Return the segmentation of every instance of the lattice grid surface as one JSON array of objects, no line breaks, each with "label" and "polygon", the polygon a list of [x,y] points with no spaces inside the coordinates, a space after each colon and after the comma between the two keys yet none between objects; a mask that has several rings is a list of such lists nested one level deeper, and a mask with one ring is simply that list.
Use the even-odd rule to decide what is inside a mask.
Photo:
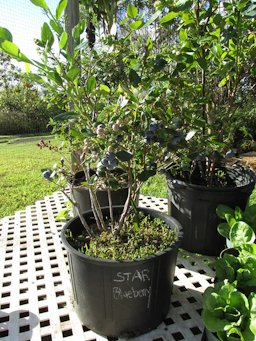
[{"label": "lattice grid surface", "polygon": [[[72,296],[66,252],[61,243],[60,234],[63,223],[54,221],[58,212],[66,206],[66,201],[61,193],[57,192],[51,196],[37,202],[32,206],[28,206],[25,211],[16,212],[14,216],[6,217],[0,220],[0,307],[0,338],[4,341],[52,341],[62,340],[89,341],[111,340],[98,335],[81,325],[73,309]],[[165,320],[155,330],[136,338],[129,340],[138,341],[160,341],[201,340],[203,329],[203,325],[200,315],[202,304],[202,293],[212,280],[214,274],[209,265],[212,260],[208,257],[198,256],[180,251],[176,269],[173,293],[171,297],[171,305],[169,313]],[[141,196],[139,201],[141,206],[167,211],[167,200]]]}]

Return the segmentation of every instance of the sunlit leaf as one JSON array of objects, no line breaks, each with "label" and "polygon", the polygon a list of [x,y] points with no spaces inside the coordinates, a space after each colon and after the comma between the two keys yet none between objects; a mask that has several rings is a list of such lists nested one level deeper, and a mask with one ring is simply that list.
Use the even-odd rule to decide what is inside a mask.
[{"label": "sunlit leaf", "polygon": [[164,24],[169,22],[173,20],[173,19],[179,15],[179,12],[171,12],[167,14],[160,20],[160,24]]},{"label": "sunlit leaf", "polygon": [[127,16],[131,18],[135,18],[136,17],[138,12],[137,8],[133,5],[132,4],[128,4],[127,9]]},{"label": "sunlit leaf", "polygon": [[43,8],[43,9],[48,11],[48,9],[49,9],[47,4],[46,4],[45,0],[30,0],[33,4],[39,7]]},{"label": "sunlit leaf", "polygon": [[0,27],[0,44],[3,41],[8,40],[6,41],[11,41],[11,43],[13,39],[12,36],[11,32],[7,29],[3,27]]},{"label": "sunlit leaf", "polygon": [[194,135],[198,132],[195,130],[191,130],[191,132],[190,130],[186,136],[185,140],[188,141],[192,138],[194,137]]},{"label": "sunlit leaf", "polygon": [[65,48],[68,40],[68,36],[67,32],[64,31],[61,36],[60,38],[59,45],[60,48],[63,49]]},{"label": "sunlit leaf", "polygon": [[68,1],[69,0],[61,0],[58,5],[56,9],[56,17],[58,20],[61,16],[67,5]]},{"label": "sunlit leaf", "polygon": [[100,91],[102,91],[108,93],[110,92],[110,88],[106,85],[102,84],[101,83],[99,87]]},{"label": "sunlit leaf", "polygon": [[87,85],[86,88],[87,86],[87,91],[90,93],[95,89],[96,85],[96,78],[94,76],[90,76],[92,77],[89,77],[87,81]]}]

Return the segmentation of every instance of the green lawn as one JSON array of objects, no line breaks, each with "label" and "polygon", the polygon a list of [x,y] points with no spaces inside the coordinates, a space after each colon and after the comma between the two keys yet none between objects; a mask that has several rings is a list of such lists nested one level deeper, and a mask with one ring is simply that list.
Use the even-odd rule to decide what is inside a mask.
[{"label": "green lawn", "polygon": [[57,155],[55,155],[56,159],[53,159],[53,153],[48,150],[40,150],[37,146],[37,141],[23,143],[23,142],[10,144],[6,143],[1,143],[0,146],[0,218],[9,215],[13,215],[15,211],[23,209],[28,205],[33,204],[36,200],[40,199],[56,190],[56,187],[52,184],[44,180],[41,175],[41,169],[49,167],[52,168],[52,166],[57,159]]},{"label": "green lawn", "polygon": [[[34,204],[36,200],[40,200],[45,196],[50,194],[59,189],[54,185],[44,180],[41,175],[41,169],[46,168],[52,168],[53,165],[57,160],[59,156],[46,149],[40,150],[36,145],[39,139],[31,142],[25,142],[22,139],[18,141],[13,139],[12,141],[17,143],[0,143],[0,218],[10,215],[13,215],[15,211],[24,209],[28,205]],[[166,186],[164,177],[159,175],[148,181],[148,183],[143,186],[141,193],[145,195],[152,195],[158,197],[166,197],[167,195]],[[10,142],[10,137],[4,137]]]}]

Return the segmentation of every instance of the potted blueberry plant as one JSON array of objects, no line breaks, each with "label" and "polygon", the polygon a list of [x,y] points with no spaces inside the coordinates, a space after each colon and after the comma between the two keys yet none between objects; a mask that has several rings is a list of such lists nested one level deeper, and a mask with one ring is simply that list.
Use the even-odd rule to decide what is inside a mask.
[{"label": "potted blueberry plant", "polygon": [[236,114],[247,110],[249,97],[253,94],[255,62],[255,38],[253,33],[255,29],[255,6],[252,1],[191,1],[163,0],[156,3],[158,9],[164,11],[164,16],[160,18],[160,22],[167,35],[171,32],[177,32],[172,41],[161,54],[162,63],[168,76],[169,92],[169,102],[168,109],[173,115],[173,123],[185,133],[188,129],[192,132],[186,137],[190,140],[183,148],[179,148],[170,154],[170,162],[166,172],[171,216],[175,217],[182,223],[184,230],[184,237],[182,247],[190,251],[217,256],[224,246],[225,240],[217,231],[217,226],[220,221],[215,212],[218,204],[223,204],[234,207],[238,206],[244,209],[248,198],[254,187],[255,181],[254,174],[244,167],[234,164],[232,157],[236,156],[233,149],[235,136],[234,127]]},{"label": "potted blueberry plant", "polygon": [[[154,328],[161,322],[168,312],[178,249],[182,235],[181,226],[174,218],[154,210],[138,208],[136,199],[142,184],[164,166],[166,161],[166,152],[174,145],[169,143],[170,136],[177,136],[177,129],[167,124],[169,117],[163,105],[166,101],[168,89],[163,84],[155,72],[152,60],[152,39],[134,41],[131,31],[124,37],[118,39],[111,35],[106,37],[105,44],[109,59],[117,57],[122,47],[126,56],[123,60],[123,73],[117,85],[112,83],[106,77],[106,83],[102,83],[102,75],[96,73],[98,51],[92,50],[88,55],[84,49],[83,33],[86,25],[82,19],[73,29],[73,38],[79,42],[71,52],[68,48],[68,34],[62,24],[62,16],[68,1],[60,0],[54,15],[44,0],[30,1],[42,8],[51,20],[43,24],[41,38],[36,42],[43,58],[42,62],[31,60],[23,54],[13,42],[11,33],[6,28],[0,28],[0,45],[2,49],[16,59],[34,65],[39,71],[29,76],[47,86],[47,94],[55,103],[59,103],[61,114],[51,122],[57,135],[61,135],[70,153],[80,151],[76,163],[86,176],[82,183],[88,190],[91,202],[91,211],[82,212],[72,192],[75,183],[71,182],[71,197],[62,185],[61,189],[78,210],[78,215],[66,223],[60,236],[67,250],[76,311],[82,323],[98,333],[111,337],[128,337],[141,334]],[[60,184],[67,179],[71,171],[63,157],[53,170],[44,170],[43,174],[46,179]],[[128,191],[125,202],[120,205],[113,204],[112,191],[122,188],[124,182]],[[106,191],[108,202],[107,207],[101,207],[96,190],[103,184]],[[131,3],[127,9],[128,25],[137,15],[137,10]],[[53,42],[57,39],[59,51],[54,55]]]}]

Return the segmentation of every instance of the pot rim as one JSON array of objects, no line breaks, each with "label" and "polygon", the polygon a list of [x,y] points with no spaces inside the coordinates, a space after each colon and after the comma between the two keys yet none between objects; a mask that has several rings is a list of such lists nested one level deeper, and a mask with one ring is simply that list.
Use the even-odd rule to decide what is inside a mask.
[{"label": "pot rim", "polygon": [[172,183],[174,188],[179,188],[197,190],[212,192],[230,192],[235,191],[238,189],[243,189],[252,186],[254,186],[256,182],[256,175],[251,168],[241,165],[236,165],[232,167],[226,167],[227,170],[233,171],[237,171],[241,173],[241,175],[244,171],[248,177],[247,182],[240,185],[238,185],[230,187],[209,187],[201,185],[191,183],[180,180],[173,177],[171,175],[168,170],[164,171],[167,181],[167,185],[169,181],[170,182]]},{"label": "pot rim", "polygon": [[[74,217],[65,224],[61,231],[61,239],[64,247],[74,254],[87,261],[93,262],[97,262],[112,264],[113,266],[118,265],[118,267],[121,263],[128,264],[137,264],[138,262],[142,263],[142,262],[150,260],[165,254],[176,248],[178,248],[180,244],[183,237],[182,227],[180,223],[174,218],[165,213],[156,210],[140,207],[138,209],[156,217],[161,217],[163,214],[165,218],[165,222],[169,221],[171,226],[175,227],[177,231],[177,239],[172,245],[168,247],[163,251],[161,251],[153,255],[150,255],[142,258],[138,258],[133,260],[115,260],[96,257],[89,256],[84,254],[80,252],[74,248],[69,244],[65,235],[65,231],[69,228],[69,226],[81,219],[78,216]],[[89,213],[93,214],[92,210],[89,210],[82,213],[84,215],[89,214]],[[113,206],[113,209],[122,209],[123,206]],[[108,207],[102,207],[102,209],[108,209]]]}]

